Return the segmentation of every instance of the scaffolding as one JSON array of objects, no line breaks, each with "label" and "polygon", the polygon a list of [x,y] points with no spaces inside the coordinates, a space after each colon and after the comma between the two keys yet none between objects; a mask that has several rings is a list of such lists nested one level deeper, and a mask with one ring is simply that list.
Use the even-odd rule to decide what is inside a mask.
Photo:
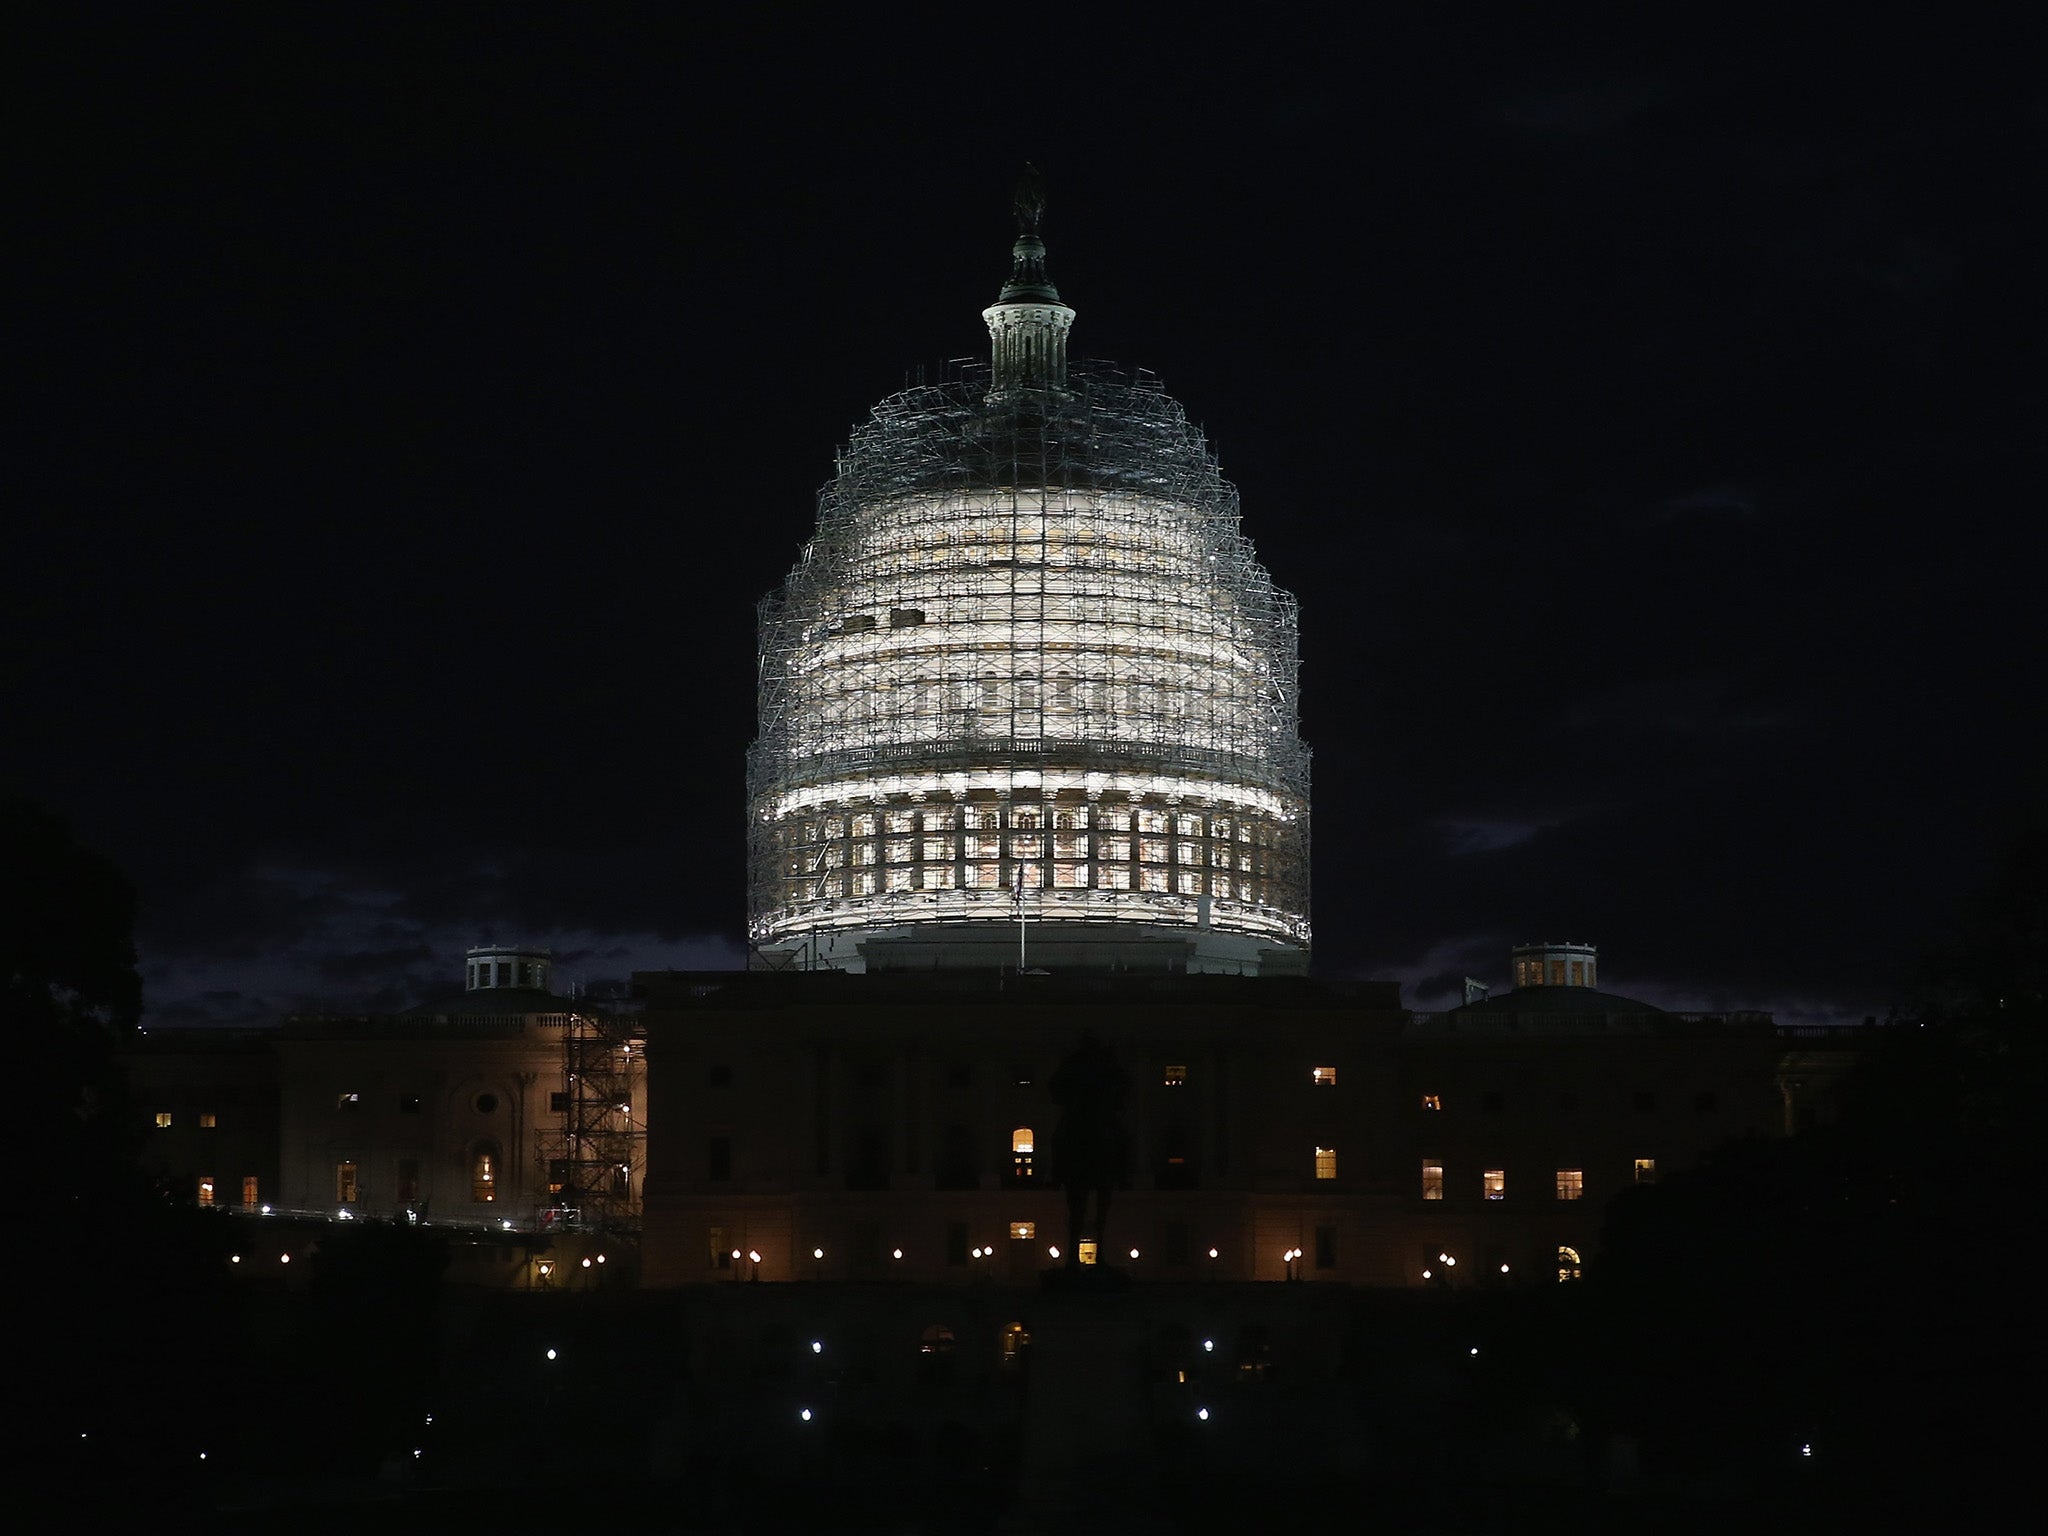
[{"label": "scaffolding", "polygon": [[[1016,387],[1002,375],[1002,332],[996,368],[957,365],[942,383],[913,385],[881,402],[843,450],[797,567],[759,610],[759,735],[749,756],[751,938],[759,945],[978,918],[1129,923],[1241,934],[1273,947],[1307,947],[1309,755],[1298,734],[1298,619],[1293,597],[1275,586],[1241,533],[1238,498],[1196,429],[1151,375],[1059,359],[1059,387]],[[1065,326],[1040,328],[1063,348]]]},{"label": "scaffolding", "polygon": [[561,1087],[550,1096],[557,1123],[539,1132],[539,1156],[547,1172],[550,1201],[548,1218],[552,1224],[618,1232],[637,1230],[645,1165],[645,1042],[636,1019],[628,1016],[576,1007],[565,1018]]}]

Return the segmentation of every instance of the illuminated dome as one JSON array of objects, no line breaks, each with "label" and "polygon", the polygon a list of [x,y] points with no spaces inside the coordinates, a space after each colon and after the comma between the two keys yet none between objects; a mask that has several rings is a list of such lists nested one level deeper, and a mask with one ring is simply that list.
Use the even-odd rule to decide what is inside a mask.
[{"label": "illuminated dome", "polygon": [[1046,278],[1035,182],[1026,180],[1011,279],[987,312],[994,362],[884,399],[844,449],[797,567],[760,609],[759,732],[749,762],[751,940],[765,963],[867,970],[888,950],[921,966],[994,962],[1024,919],[1034,957],[1053,967],[1170,954],[1172,968],[1251,972],[1301,968],[1308,944],[1308,754],[1298,736],[1296,611],[1240,535],[1238,499],[1181,409],[1149,376],[1065,360],[1073,314]]}]

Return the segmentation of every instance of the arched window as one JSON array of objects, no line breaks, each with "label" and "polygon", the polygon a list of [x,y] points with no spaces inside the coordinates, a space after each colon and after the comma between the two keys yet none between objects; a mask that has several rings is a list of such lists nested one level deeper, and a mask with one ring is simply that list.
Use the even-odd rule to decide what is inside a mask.
[{"label": "arched window", "polygon": [[1035,1142],[1033,1129],[1021,1126],[1013,1131],[1012,1142],[1013,1176],[1019,1181],[1032,1179],[1034,1170]]},{"label": "arched window", "polygon": [[1557,1250],[1557,1277],[1560,1282],[1575,1282],[1582,1278],[1581,1258],[1577,1250],[1571,1247],[1560,1245]]},{"label": "arched window", "polygon": [[495,1202],[501,1170],[501,1162],[497,1148],[493,1144],[481,1143],[472,1149],[470,1164],[473,1202],[482,1203]]}]

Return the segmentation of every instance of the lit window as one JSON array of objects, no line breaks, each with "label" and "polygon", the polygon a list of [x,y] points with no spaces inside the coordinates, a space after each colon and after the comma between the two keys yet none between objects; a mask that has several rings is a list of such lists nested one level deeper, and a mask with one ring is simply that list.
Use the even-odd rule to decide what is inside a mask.
[{"label": "lit window", "polygon": [[1444,1170],[1442,1162],[1424,1159],[1421,1170],[1422,1199],[1427,1200],[1442,1200],[1444,1196]]},{"label": "lit window", "polygon": [[870,837],[875,834],[877,827],[876,817],[871,814],[858,814],[852,818],[852,835],[856,837]]},{"label": "lit window", "polygon": [[923,888],[928,889],[950,889],[954,887],[955,872],[953,866],[948,863],[926,866],[923,875]]},{"label": "lit window", "polygon": [[242,1178],[242,1204],[249,1209],[259,1204],[259,1180],[257,1176],[252,1175]]},{"label": "lit window", "polygon": [[1187,1075],[1187,1068],[1183,1065],[1167,1065],[1164,1069],[1164,1086],[1180,1086],[1185,1084]]},{"label": "lit window", "polygon": [[953,840],[949,837],[928,837],[923,840],[923,859],[937,862],[948,861],[953,857]]},{"label": "lit window", "polygon": [[1316,1086],[1335,1086],[1337,1081],[1337,1069],[1333,1066],[1318,1066],[1312,1068],[1312,1084]]},{"label": "lit window", "polygon": [[1029,1221],[1014,1221],[1009,1224],[1009,1237],[1014,1240],[1030,1240],[1035,1239],[1035,1222]]},{"label": "lit window", "polygon": [[1146,833],[1164,833],[1167,829],[1167,819],[1164,813],[1153,810],[1141,810],[1137,816],[1138,831]]},{"label": "lit window", "polygon": [[202,1206],[212,1206],[215,1202],[215,1181],[212,1175],[200,1175],[197,1181],[197,1203]]},{"label": "lit window", "polygon": [[1168,842],[1163,839],[1140,839],[1140,857],[1142,861],[1150,863],[1165,863],[1169,861]]},{"label": "lit window", "polygon": [[1030,1127],[1021,1127],[1014,1130],[1012,1139],[1013,1161],[1013,1173],[1017,1179],[1029,1179],[1033,1173],[1035,1149],[1034,1133]]},{"label": "lit window", "polygon": [[1102,888],[1113,890],[1130,890],[1130,871],[1126,865],[1111,865],[1100,869],[1100,883]]},{"label": "lit window", "polygon": [[357,1166],[353,1160],[341,1160],[335,1166],[335,1198],[339,1204],[352,1204],[358,1199]]},{"label": "lit window", "polygon": [[1110,861],[1128,861],[1130,857],[1131,843],[1127,837],[1107,837],[1099,840],[1098,849],[1100,858]]},{"label": "lit window", "polygon": [[1556,1173],[1555,1187],[1557,1200],[1577,1200],[1583,1197],[1584,1189],[1584,1177],[1582,1169],[1558,1169]]},{"label": "lit window", "polygon": [[1486,1169],[1483,1174],[1483,1188],[1484,1198],[1488,1200],[1503,1200],[1505,1195],[1505,1173],[1503,1169]]},{"label": "lit window", "polygon": [[1583,963],[1577,959],[1570,962],[1569,969],[1570,984],[1574,986],[1583,985]]},{"label": "lit window", "polygon": [[1573,1248],[1561,1245],[1557,1250],[1557,1277],[1560,1282],[1573,1282],[1582,1279],[1582,1263],[1579,1253]]},{"label": "lit window", "polygon": [[201,1112],[198,1117],[198,1124],[200,1129],[210,1130],[217,1128],[217,1114],[210,1112]]},{"label": "lit window", "polygon": [[1549,961],[1549,982],[1553,985],[1563,985],[1565,981],[1565,968],[1563,960],[1559,959]]},{"label": "lit window", "polygon": [[887,871],[886,882],[886,889],[891,892],[907,891],[912,888],[912,871],[908,866],[891,868]]},{"label": "lit window", "polygon": [[906,810],[889,812],[887,823],[888,831],[892,833],[908,832],[914,830],[913,813]]},{"label": "lit window", "polygon": [[1010,840],[1012,857],[1021,859],[1036,860],[1044,857],[1044,838],[1035,834],[1013,834]]},{"label": "lit window", "polygon": [[1078,1262],[1083,1265],[1093,1265],[1097,1263],[1099,1251],[1097,1241],[1085,1239],[1079,1241],[1077,1245],[1077,1254]]},{"label": "lit window", "polygon": [[1202,877],[1197,871],[1183,869],[1177,872],[1177,888],[1180,895],[1202,895]]},{"label": "lit window", "polygon": [[1635,1158],[1634,1163],[1634,1181],[1639,1184],[1655,1183],[1656,1179],[1656,1162],[1654,1158]]},{"label": "lit window", "polygon": [[1174,818],[1175,831],[1182,837],[1200,837],[1202,833],[1202,823],[1199,816],[1185,813],[1181,813]]},{"label": "lit window", "polygon": [[471,1166],[472,1200],[478,1203],[494,1202],[496,1197],[497,1173],[497,1158],[494,1148],[480,1147],[473,1152]]},{"label": "lit window", "polygon": [[1167,870],[1147,867],[1141,870],[1140,888],[1145,891],[1164,893],[1168,890]]},{"label": "lit window", "polygon": [[154,1122],[157,1129],[171,1129],[173,1122],[173,1116],[171,1111],[157,1111],[154,1116]]},{"label": "lit window", "polygon": [[908,862],[912,857],[912,843],[909,838],[892,839],[886,846],[886,859],[891,862]]},{"label": "lit window", "polygon": [[1426,1111],[1440,1111],[1442,1107],[1442,1100],[1440,1095],[1432,1093],[1426,1093],[1421,1096],[1421,1108]]},{"label": "lit window", "polygon": [[1315,1177],[1319,1180],[1335,1179],[1337,1175],[1337,1155],[1335,1149],[1318,1146],[1314,1151],[1314,1165]]}]

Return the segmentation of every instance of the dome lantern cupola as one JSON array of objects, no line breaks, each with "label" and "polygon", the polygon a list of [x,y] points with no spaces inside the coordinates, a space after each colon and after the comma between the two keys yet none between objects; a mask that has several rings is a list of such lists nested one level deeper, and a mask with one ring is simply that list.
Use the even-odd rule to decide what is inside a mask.
[{"label": "dome lantern cupola", "polygon": [[1039,233],[1045,209],[1044,179],[1028,162],[1012,201],[1019,234],[1013,246],[1013,269],[995,304],[982,312],[993,342],[993,394],[1022,390],[1065,390],[1067,336],[1076,312],[1063,303],[1045,270],[1045,247]]}]

